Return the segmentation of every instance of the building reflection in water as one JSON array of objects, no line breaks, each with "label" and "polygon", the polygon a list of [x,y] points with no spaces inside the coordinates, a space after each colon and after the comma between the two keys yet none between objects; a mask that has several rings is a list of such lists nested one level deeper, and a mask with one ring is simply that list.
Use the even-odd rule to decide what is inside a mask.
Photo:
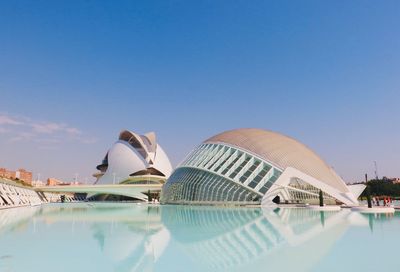
[{"label": "building reflection in water", "polygon": [[[375,223],[392,218],[383,216],[366,216],[347,210],[336,212],[322,212],[305,209],[285,208],[270,209],[248,208],[225,208],[198,206],[157,206],[129,204],[81,203],[80,204],[44,206],[40,208],[0,210],[0,232],[4,235],[29,227],[33,233],[39,228],[53,229],[61,228],[64,233],[66,229],[73,233],[86,231],[89,237],[84,238],[92,241],[103,258],[117,271],[154,271],[164,254],[169,250],[178,252],[171,256],[190,257],[192,262],[203,269],[218,271],[225,270],[239,270],[264,267],[268,269],[306,271],[310,269],[329,251],[332,246],[343,234],[350,225],[369,226],[372,231]],[[62,249],[67,252],[75,249],[59,247],[57,253],[47,252],[47,257],[52,258],[51,254],[63,254]],[[0,253],[0,257],[11,255],[4,248]],[[178,263],[182,260],[178,258],[170,261]],[[282,262],[283,259],[292,260],[287,262]],[[89,240],[81,243],[90,244]],[[45,239],[45,234],[41,238]]]},{"label": "building reflection in water", "polygon": [[[349,222],[345,218],[351,212],[324,212],[322,217],[321,212],[304,209],[283,209],[267,210],[243,208],[225,208],[180,206],[182,207],[164,207],[162,211],[163,222],[167,228],[171,230],[171,236],[182,244],[185,251],[196,258],[197,263],[208,264],[210,270],[224,270],[239,269],[244,266],[249,267],[253,265],[259,267],[259,262],[263,262],[265,267],[269,269],[276,268],[285,271],[285,265],[290,265],[287,269],[296,267],[296,271],[302,271],[302,265],[305,270],[319,258],[345,230]],[[301,264],[285,263],[276,263],[275,258],[278,254],[285,254],[287,258],[301,258]],[[312,244],[312,248],[300,249],[305,246],[309,247],[311,242],[318,237],[317,242]],[[317,251],[310,255],[308,250]],[[302,253],[307,249],[307,254]]]},{"label": "building reflection in water", "polygon": [[7,230],[12,229],[24,228],[28,225],[32,218],[35,218],[35,216],[40,210],[41,209],[37,206],[33,206],[35,207],[22,207],[16,208],[0,209],[0,234],[7,231]]},{"label": "building reflection in water", "polygon": [[[368,218],[361,214],[347,209],[337,212],[322,212],[309,209],[293,208],[262,209],[201,207],[191,206],[167,207],[162,208],[162,221],[170,231],[171,237],[179,242],[182,247],[182,251],[187,252],[189,256],[193,256],[194,261],[210,270],[217,271],[226,271],[250,269],[259,270],[262,266],[269,270],[290,271],[308,271],[329,252],[331,248],[341,237],[350,226],[368,226]],[[383,221],[391,218],[375,216],[373,221]]]},{"label": "building reflection in water", "polygon": [[[89,225],[90,230],[92,234],[92,238],[96,240],[97,244],[105,258],[114,264],[115,271],[152,271],[153,265],[163,253],[168,244],[170,238],[170,234],[161,222],[161,206],[116,204],[100,203],[90,203],[85,206],[65,210],[60,213],[60,207],[56,207],[50,212],[47,208],[43,218],[48,222],[57,222],[64,221],[66,224],[70,222],[84,222]],[[72,229],[71,225],[71,231],[77,231]]]}]

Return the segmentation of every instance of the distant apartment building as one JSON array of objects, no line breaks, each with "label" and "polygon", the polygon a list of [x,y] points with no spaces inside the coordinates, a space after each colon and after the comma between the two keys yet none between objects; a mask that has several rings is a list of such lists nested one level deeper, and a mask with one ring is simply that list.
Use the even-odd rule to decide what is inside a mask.
[{"label": "distant apartment building", "polygon": [[11,179],[15,179],[15,172],[13,171],[9,171],[8,169],[4,168],[0,168],[0,177]]},{"label": "distant apartment building", "polygon": [[4,168],[0,168],[0,177],[11,179],[13,180],[18,179],[26,183],[31,185],[32,183],[32,172],[26,170],[21,168],[15,171]]},{"label": "distant apartment building", "polygon": [[28,184],[32,184],[32,172],[26,171],[26,170],[21,168],[16,171],[16,178],[17,178],[23,181]]},{"label": "distant apartment building", "polygon": [[66,185],[69,184],[65,182],[57,179],[55,178],[48,178],[47,181],[47,186],[55,186],[62,185]]}]

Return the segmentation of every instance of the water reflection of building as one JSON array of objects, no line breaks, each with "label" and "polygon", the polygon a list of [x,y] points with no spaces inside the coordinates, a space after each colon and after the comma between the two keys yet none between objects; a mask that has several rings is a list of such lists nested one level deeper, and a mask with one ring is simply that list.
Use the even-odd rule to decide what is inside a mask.
[{"label": "water reflection of building", "polygon": [[[279,209],[273,210],[247,209],[224,209],[187,206],[188,207],[163,207],[162,214],[163,222],[170,231],[172,238],[180,242],[183,249],[191,256],[195,256],[195,262],[202,266],[206,265],[206,270],[221,271],[241,270],[245,267],[263,267],[267,270],[289,271],[294,269],[296,271],[306,271],[321,258],[344,232],[352,221],[348,219],[351,211],[333,212],[322,212],[303,209]],[[298,259],[301,255],[301,263],[276,263],[274,260],[283,253],[289,258]]]},{"label": "water reflection of building", "polygon": [[[90,251],[94,258],[99,258],[111,268],[107,271],[147,271],[162,270],[164,264],[176,263],[176,268],[185,257],[184,263],[193,263],[193,269],[197,271],[258,271],[262,270],[293,271],[310,271],[331,249],[351,224],[370,226],[371,231],[382,222],[394,218],[385,216],[365,216],[347,209],[337,212],[323,212],[304,209],[279,208],[275,209],[225,208],[198,206],[162,206],[95,203],[77,203],[66,206],[56,204],[33,208],[0,210],[0,235],[0,244],[12,239],[13,246],[1,247],[0,256],[16,256],[13,268],[17,271],[28,271],[14,268],[25,261],[13,249],[25,248],[27,244],[57,249],[46,252],[48,259],[55,259],[66,256],[79,259],[83,267],[93,260],[89,258],[78,258]],[[30,256],[34,259],[41,257],[42,252],[33,251],[23,257]],[[24,239],[18,239],[21,231],[25,231]],[[7,238],[13,233],[16,239]],[[72,271],[69,266],[62,271]],[[66,242],[64,236],[72,240]],[[69,248],[62,243],[70,243]]]},{"label": "water reflection of building", "polygon": [[[163,207],[163,221],[172,234],[173,238],[181,242],[186,250],[190,251],[190,255],[195,256],[200,263],[209,264],[211,269],[226,269],[240,266],[244,263],[250,262],[256,258],[280,244],[285,242],[284,238],[278,233],[263,215],[261,209],[224,209],[197,207]],[[180,231],[174,232],[173,230],[179,227]]]},{"label": "water reflection of building", "polygon": [[21,207],[17,209],[16,208],[6,209],[0,210],[0,233],[4,232],[12,228],[15,229],[25,226],[29,223],[32,217],[39,212],[40,208],[36,206],[37,207]]},{"label": "water reflection of building", "polygon": [[163,225],[161,221],[161,211],[159,206],[140,205],[112,204],[104,203],[86,204],[81,203],[67,208],[61,205],[42,208],[42,213],[39,218],[48,224],[62,223],[71,225],[71,231],[73,231],[75,224],[83,223],[87,225],[99,249],[103,255],[109,262],[114,264],[114,271],[153,271],[154,264],[163,253],[169,243],[170,235],[168,231]]}]

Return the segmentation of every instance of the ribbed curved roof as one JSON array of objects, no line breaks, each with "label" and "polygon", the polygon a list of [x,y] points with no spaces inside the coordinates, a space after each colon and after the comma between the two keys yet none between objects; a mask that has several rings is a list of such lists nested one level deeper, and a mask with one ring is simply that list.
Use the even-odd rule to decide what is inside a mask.
[{"label": "ribbed curved roof", "polygon": [[148,152],[154,152],[156,148],[156,136],[154,132],[150,132],[144,135],[140,135],[128,130],[123,130],[125,131],[121,131],[119,138],[121,140],[123,140],[131,143],[136,148],[140,147],[144,149]]},{"label": "ribbed curved roof", "polygon": [[251,152],[283,169],[290,167],[295,168],[343,192],[348,192],[348,188],[340,177],[316,154],[306,146],[294,139],[278,133],[266,130],[250,128],[232,130],[221,133],[206,140],[205,143],[214,143],[219,142],[229,144]]}]

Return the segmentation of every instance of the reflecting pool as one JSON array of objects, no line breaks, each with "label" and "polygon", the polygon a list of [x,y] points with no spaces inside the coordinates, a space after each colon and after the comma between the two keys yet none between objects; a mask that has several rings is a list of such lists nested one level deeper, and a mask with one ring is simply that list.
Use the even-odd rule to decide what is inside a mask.
[{"label": "reflecting pool", "polygon": [[365,215],[345,209],[338,212],[322,212],[305,209],[287,208],[268,209],[250,208],[226,208],[195,206],[165,206],[129,204],[95,203],[76,203],[74,204],[52,204],[35,207],[0,210],[0,271],[166,271],[359,271],[399,271],[400,264],[397,258],[400,241],[400,217],[398,213],[391,215]]}]

